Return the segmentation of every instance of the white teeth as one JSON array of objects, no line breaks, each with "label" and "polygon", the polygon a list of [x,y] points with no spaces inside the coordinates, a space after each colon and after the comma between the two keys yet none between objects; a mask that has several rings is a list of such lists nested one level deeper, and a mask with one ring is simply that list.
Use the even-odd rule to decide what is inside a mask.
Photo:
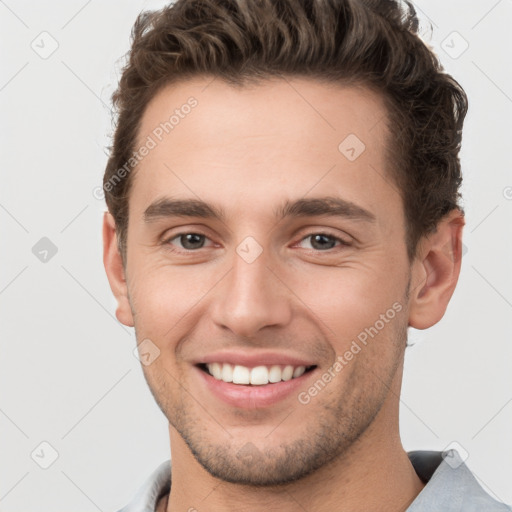
[{"label": "white teeth", "polygon": [[222,377],[222,368],[220,364],[218,363],[214,363],[210,365],[208,365],[209,370],[215,378],[220,380]]},{"label": "white teeth", "polygon": [[299,377],[305,373],[306,366],[299,366],[295,367],[288,365],[283,367],[276,365],[269,367],[261,365],[251,369],[241,365],[233,365],[226,363],[210,363],[206,365],[209,372],[215,379],[230,383],[246,385],[265,385],[271,383],[276,383],[282,381],[287,381]]},{"label": "white teeth", "polygon": [[293,366],[287,365],[282,371],[282,375],[281,377],[283,381],[287,381],[292,379],[294,370]]},{"label": "white teeth", "polygon": [[225,382],[230,383],[228,382],[232,382],[233,378],[233,369],[231,365],[229,364],[223,364],[222,366],[222,370],[221,379]]},{"label": "white teeth", "polygon": [[266,366],[253,367],[250,373],[250,383],[253,385],[263,385],[268,384],[269,380],[268,375],[269,377],[269,372]]},{"label": "white teeth", "polygon": [[293,378],[295,378],[301,376],[305,371],[305,366],[299,366],[295,368],[293,372]]},{"label": "white teeth", "polygon": [[275,365],[270,368],[269,375],[269,382],[274,383],[280,382],[281,380],[281,376],[282,372],[280,366]]},{"label": "white teeth", "polygon": [[249,384],[250,382],[250,372],[249,368],[238,365],[236,365],[233,370],[232,379],[233,383],[236,384]]}]

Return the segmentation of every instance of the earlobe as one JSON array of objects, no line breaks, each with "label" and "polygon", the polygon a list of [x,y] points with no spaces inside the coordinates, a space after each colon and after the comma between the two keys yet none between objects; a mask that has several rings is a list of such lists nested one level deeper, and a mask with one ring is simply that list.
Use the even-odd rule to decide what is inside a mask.
[{"label": "earlobe", "polygon": [[130,327],[134,326],[132,313],[128,297],[128,291],[122,258],[118,248],[115,220],[109,212],[105,212],[103,222],[103,260],[108,280],[112,291],[117,301],[116,318],[123,324]]},{"label": "earlobe", "polygon": [[464,217],[461,211],[457,209],[451,212],[439,222],[436,232],[422,239],[417,259],[413,264],[410,294],[409,325],[417,329],[426,329],[436,324],[444,316],[446,309],[455,289],[460,272],[462,249],[462,234],[464,223]]}]

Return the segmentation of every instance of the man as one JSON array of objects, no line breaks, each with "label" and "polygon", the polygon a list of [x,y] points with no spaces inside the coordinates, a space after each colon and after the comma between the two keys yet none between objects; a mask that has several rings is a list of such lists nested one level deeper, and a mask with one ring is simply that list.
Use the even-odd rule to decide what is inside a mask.
[{"label": "man", "polygon": [[370,511],[510,511],[481,488],[457,452],[404,452],[399,435],[399,400],[408,326],[424,330],[442,319],[459,277],[464,213],[458,202],[461,173],[458,155],[468,99],[455,80],[443,72],[436,58],[418,37],[414,8],[403,10],[396,1],[348,0],[181,0],[160,11],[142,13],[134,24],[132,49],[113,100],[119,116],[103,184],[109,211],[104,218],[104,264],[118,304],[116,318],[135,329],[144,376],[169,425],[172,460],[162,464],[123,511]]}]

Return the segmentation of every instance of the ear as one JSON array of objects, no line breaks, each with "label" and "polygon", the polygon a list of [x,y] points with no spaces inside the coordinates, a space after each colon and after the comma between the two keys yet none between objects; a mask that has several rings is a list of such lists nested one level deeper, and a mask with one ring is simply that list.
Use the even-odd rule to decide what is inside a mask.
[{"label": "ear", "polygon": [[130,327],[134,326],[132,314],[128,296],[128,291],[122,259],[118,247],[115,221],[113,217],[109,212],[105,212],[103,222],[103,260],[108,280],[112,291],[117,301],[116,316],[119,321],[123,324]]},{"label": "ear", "polygon": [[426,329],[436,324],[444,315],[450,299],[455,289],[460,272],[462,253],[462,233],[465,222],[463,213],[459,209],[455,209],[445,216],[438,224],[436,232],[423,238],[420,243],[417,257],[412,266],[412,275],[410,293],[409,325],[417,329]]}]

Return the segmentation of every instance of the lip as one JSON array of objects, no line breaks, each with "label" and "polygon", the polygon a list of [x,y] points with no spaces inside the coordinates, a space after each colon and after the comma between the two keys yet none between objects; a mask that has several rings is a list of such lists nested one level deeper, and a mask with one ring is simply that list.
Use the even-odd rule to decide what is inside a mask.
[{"label": "lip", "polygon": [[309,361],[297,356],[275,352],[259,350],[257,353],[253,353],[236,351],[220,351],[209,354],[205,356],[201,359],[194,362],[194,364],[223,363],[228,363],[234,365],[239,365],[251,368],[258,366],[266,366],[279,365],[284,366],[288,365],[295,366],[303,366],[307,367],[316,365],[315,361]]},{"label": "lip", "polygon": [[316,372],[317,368],[305,373],[299,377],[286,381],[259,386],[253,385],[243,385],[228,383],[216,379],[208,373],[204,371],[197,366],[193,366],[194,370],[199,373],[199,377],[206,386],[209,392],[225,403],[231,406],[247,410],[265,408],[273,405],[283,400],[292,396],[297,396],[300,388],[304,386],[306,381],[312,374]]}]

